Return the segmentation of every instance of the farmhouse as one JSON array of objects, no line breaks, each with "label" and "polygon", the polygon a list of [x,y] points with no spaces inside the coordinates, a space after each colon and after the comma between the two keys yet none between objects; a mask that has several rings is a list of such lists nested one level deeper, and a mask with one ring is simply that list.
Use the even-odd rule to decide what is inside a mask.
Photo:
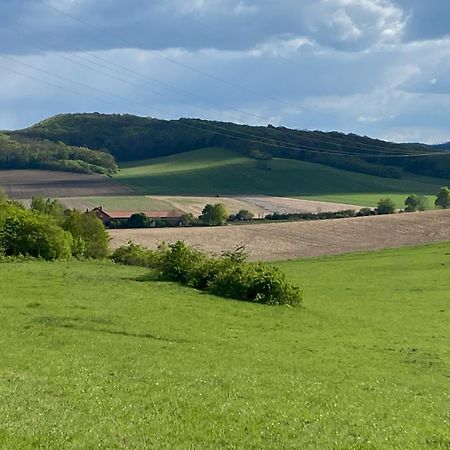
[{"label": "farmhouse", "polygon": [[[93,208],[90,212],[94,212],[97,216],[105,224],[113,220],[124,219],[128,219],[137,212],[123,211],[108,211],[104,210],[102,206]],[[181,215],[179,211],[175,210],[152,210],[154,211],[138,212],[143,214],[147,217],[153,219],[159,219],[176,224],[179,224],[181,220]]]}]

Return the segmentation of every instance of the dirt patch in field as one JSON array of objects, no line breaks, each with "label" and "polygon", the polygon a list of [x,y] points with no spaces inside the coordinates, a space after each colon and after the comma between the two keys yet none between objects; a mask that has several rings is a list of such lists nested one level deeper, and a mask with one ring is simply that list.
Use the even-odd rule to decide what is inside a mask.
[{"label": "dirt patch in field", "polygon": [[359,210],[363,206],[337,203],[325,202],[270,196],[243,196],[215,197],[201,196],[148,196],[148,198],[168,202],[173,205],[173,208],[198,216],[200,215],[205,205],[209,203],[224,203],[230,213],[236,213],[240,210],[247,210],[253,213],[257,217],[264,217],[269,214],[277,213],[307,213],[332,212],[349,209]]},{"label": "dirt patch in field", "polygon": [[381,216],[374,216],[346,219],[270,224],[229,226],[205,228],[178,228],[131,230],[111,230],[112,246],[117,247],[125,244],[130,240],[154,249],[161,241],[171,242],[183,240],[197,248],[216,254],[233,249],[240,243],[244,244],[252,260],[280,260],[392,248],[438,242],[450,240],[450,210],[410,213]]},{"label": "dirt patch in field", "polygon": [[4,190],[10,198],[17,199],[28,199],[34,196],[38,196],[55,198],[91,196],[129,195],[133,192],[128,188],[104,176],[53,171],[35,170],[8,170],[6,171],[0,171],[0,187]]}]

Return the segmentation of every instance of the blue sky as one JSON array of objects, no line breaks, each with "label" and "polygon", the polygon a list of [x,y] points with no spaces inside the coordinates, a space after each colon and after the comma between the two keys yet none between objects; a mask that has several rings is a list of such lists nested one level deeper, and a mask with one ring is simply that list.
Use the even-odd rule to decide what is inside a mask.
[{"label": "blue sky", "polygon": [[126,0],[2,0],[0,7],[0,129],[21,128],[58,113],[92,111],[136,114],[162,118],[197,117],[264,125],[268,123],[302,129],[334,130],[357,133],[394,141],[438,143],[450,140],[450,1],[444,0]]}]

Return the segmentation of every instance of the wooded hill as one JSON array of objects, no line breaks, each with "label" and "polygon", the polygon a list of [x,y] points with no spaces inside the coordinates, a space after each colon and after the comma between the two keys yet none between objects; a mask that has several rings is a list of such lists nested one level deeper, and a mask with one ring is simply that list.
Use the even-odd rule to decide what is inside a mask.
[{"label": "wooded hill", "polygon": [[[79,148],[99,150],[114,156],[118,162],[135,161],[169,155],[207,147],[223,147],[263,161],[275,157],[281,157],[314,162],[352,171],[386,177],[401,178],[403,170],[418,174],[444,178],[450,177],[450,153],[442,155],[443,149],[419,144],[397,144],[351,134],[329,132],[294,130],[283,127],[238,125],[238,124],[195,119],[161,120],[130,115],[87,113],[85,114],[61,114],[45,120],[29,128],[9,133],[10,138],[21,141],[25,139],[41,142],[44,140]],[[405,157],[405,155],[419,155],[436,151],[436,155],[428,156]]]},{"label": "wooded hill", "polygon": [[9,135],[4,133],[0,133],[0,169],[40,169],[70,171],[74,172],[89,173],[114,174],[118,169],[113,156],[108,153],[103,151],[93,150],[83,147],[76,147],[68,145],[62,142],[30,137],[14,133]]}]

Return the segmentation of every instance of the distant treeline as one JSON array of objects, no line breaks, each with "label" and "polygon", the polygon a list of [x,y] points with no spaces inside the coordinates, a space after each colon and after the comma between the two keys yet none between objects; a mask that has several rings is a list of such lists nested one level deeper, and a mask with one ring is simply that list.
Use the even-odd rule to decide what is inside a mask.
[{"label": "distant treeline", "polygon": [[280,157],[320,163],[342,169],[385,177],[401,178],[403,170],[419,174],[440,177],[450,177],[450,155],[421,156],[405,158],[401,155],[421,154],[446,149],[418,144],[397,144],[355,135],[335,132],[303,131],[271,126],[260,127],[194,119],[184,119],[168,121],[127,115],[107,115],[96,113],[87,114],[64,114],[47,119],[27,129],[11,133],[10,136],[17,136],[50,140],[54,142],[63,142],[68,145],[88,148],[109,152],[119,161],[133,161],[164,156],[207,147],[224,147],[258,159],[258,155],[264,155],[265,158]]},{"label": "distant treeline", "polygon": [[106,152],[80,147],[69,146],[62,142],[54,142],[50,140],[17,136],[11,137],[5,134],[0,134],[0,169],[40,169],[57,170],[86,173],[93,173],[110,174],[115,173],[118,169],[113,156]]}]

